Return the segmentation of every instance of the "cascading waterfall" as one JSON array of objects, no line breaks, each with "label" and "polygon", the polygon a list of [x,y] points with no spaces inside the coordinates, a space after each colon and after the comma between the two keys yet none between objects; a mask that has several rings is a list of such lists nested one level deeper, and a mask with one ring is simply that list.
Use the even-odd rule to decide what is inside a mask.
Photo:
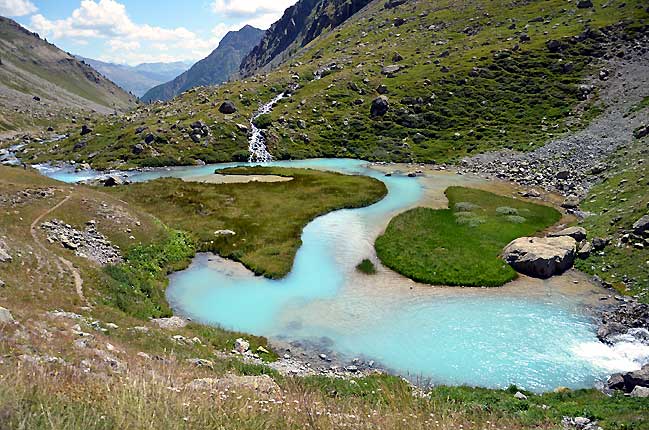
[{"label": "cascading waterfall", "polygon": [[267,114],[271,112],[275,104],[281,100],[285,95],[285,93],[281,93],[274,98],[269,102],[261,106],[259,110],[254,114],[250,122],[252,132],[249,141],[249,162],[255,162],[266,163],[272,161],[272,156],[268,151],[266,145],[266,141],[262,131],[254,125],[254,120],[264,114]]}]

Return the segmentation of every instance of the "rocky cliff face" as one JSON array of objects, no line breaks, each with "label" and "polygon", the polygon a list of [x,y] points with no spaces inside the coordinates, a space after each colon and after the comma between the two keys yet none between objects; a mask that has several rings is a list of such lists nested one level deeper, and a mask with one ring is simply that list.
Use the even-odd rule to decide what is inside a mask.
[{"label": "rocky cliff face", "polygon": [[372,1],[368,0],[300,0],[293,6],[287,9],[281,19],[272,25],[258,45],[243,59],[240,69],[242,75],[248,76],[270,64],[280,62],[315,39],[326,31],[337,27]]},{"label": "rocky cliff face", "polygon": [[209,56],[195,64],[187,71],[171,81],[153,88],[142,97],[142,101],[168,100],[189,89],[198,86],[218,84],[225,82],[234,74],[238,73],[238,68],[242,58],[260,41],[264,31],[248,25],[235,32],[229,32],[222,40],[219,45]]}]

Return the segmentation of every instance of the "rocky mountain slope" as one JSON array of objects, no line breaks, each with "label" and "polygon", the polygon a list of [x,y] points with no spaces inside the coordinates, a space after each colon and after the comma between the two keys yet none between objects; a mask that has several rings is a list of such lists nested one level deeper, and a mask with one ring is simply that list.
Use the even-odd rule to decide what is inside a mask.
[{"label": "rocky mountain slope", "polygon": [[125,90],[139,97],[143,96],[147,91],[154,87],[170,81],[181,74],[186,71],[191,64],[184,62],[158,63],[145,63],[134,66],[119,64],[109,63],[82,57],[77,57],[91,66]]},{"label": "rocky mountain slope", "polygon": [[40,39],[38,35],[28,31],[12,20],[0,16],[0,113],[1,111],[0,131],[31,128],[36,125],[44,125],[55,121],[59,117],[83,111],[94,111],[102,113],[120,112],[135,107],[135,98],[125,92],[88,65],[84,64],[46,41]]},{"label": "rocky mountain slope", "polygon": [[228,80],[232,75],[237,73],[241,60],[259,41],[263,34],[263,30],[247,25],[238,31],[229,32],[221,41],[218,46],[209,56],[195,64],[187,71],[171,81],[153,88],[146,92],[142,100],[148,102],[159,100],[168,100],[189,89],[198,86],[219,84]]},{"label": "rocky mountain slope", "polygon": [[[527,152],[562,134],[580,130],[606,109],[607,100],[601,100],[599,86],[610,77],[597,77],[613,59],[629,59],[643,52],[649,14],[643,2],[637,0],[611,5],[602,1],[571,3],[561,1],[500,3],[487,1],[462,2],[421,0],[388,2],[375,0],[331,31],[326,31],[271,71],[216,87],[202,88],[161,105],[143,107],[128,118],[97,124],[101,136],[83,137],[87,144],[72,150],[82,137],[75,134],[54,152],[47,145],[34,150],[32,161],[59,160],[89,161],[98,168],[225,161],[245,159],[248,145],[248,123],[255,109],[282,93],[286,95],[262,122],[269,153],[275,158],[350,157],[384,161],[443,163],[501,148]],[[220,105],[229,99],[237,112],[219,113]],[[199,120],[203,126],[199,135],[192,126]],[[146,140],[145,128],[154,136]]]},{"label": "rocky mountain slope", "polygon": [[288,8],[283,15],[266,33],[259,44],[244,58],[241,64],[241,72],[243,76],[249,76],[289,58],[299,50],[322,34],[340,25],[370,2],[370,0],[300,0],[295,5]]}]

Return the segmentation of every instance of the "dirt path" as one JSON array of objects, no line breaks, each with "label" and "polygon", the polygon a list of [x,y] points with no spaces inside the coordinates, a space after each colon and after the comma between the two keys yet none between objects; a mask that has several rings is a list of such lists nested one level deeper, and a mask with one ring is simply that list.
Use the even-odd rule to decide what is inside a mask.
[{"label": "dirt path", "polygon": [[[65,270],[60,263],[62,263],[65,268],[72,273],[76,292],[83,303],[88,304],[88,302],[83,293],[83,280],[79,271],[70,261],[61,256],[57,256],[58,260],[56,263],[60,272],[65,272]],[[66,203],[72,196],[72,192],[61,201],[44,212],[34,219],[30,227],[30,233],[34,241],[40,249],[46,253],[51,253],[40,240],[37,233],[37,226],[43,219]]]}]

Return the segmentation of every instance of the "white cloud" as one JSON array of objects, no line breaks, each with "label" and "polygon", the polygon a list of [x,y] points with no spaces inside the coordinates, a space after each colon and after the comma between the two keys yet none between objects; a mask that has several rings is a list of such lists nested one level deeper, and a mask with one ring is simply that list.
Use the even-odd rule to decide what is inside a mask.
[{"label": "white cloud", "polygon": [[240,22],[264,29],[268,28],[271,24],[280,18],[286,9],[296,3],[297,0],[214,0],[211,4],[212,10],[216,13],[229,18],[235,18],[240,20]]},{"label": "white cloud", "polygon": [[138,41],[128,41],[120,39],[112,39],[107,42],[107,44],[112,51],[133,51],[139,49],[141,45]]},{"label": "white cloud", "polygon": [[152,26],[145,24],[140,25],[133,22],[128,15],[124,5],[114,0],[82,0],[80,6],[72,12],[71,16],[65,19],[51,21],[39,14],[32,17],[30,26],[38,32],[57,38],[71,37],[118,38],[122,39],[160,41],[177,40],[183,40],[187,42],[192,42],[198,39],[197,35],[183,27],[170,29]]},{"label": "white cloud", "polygon": [[0,0],[0,15],[12,17],[17,16],[23,16],[31,14],[38,10],[36,6],[32,2],[28,0]]}]

